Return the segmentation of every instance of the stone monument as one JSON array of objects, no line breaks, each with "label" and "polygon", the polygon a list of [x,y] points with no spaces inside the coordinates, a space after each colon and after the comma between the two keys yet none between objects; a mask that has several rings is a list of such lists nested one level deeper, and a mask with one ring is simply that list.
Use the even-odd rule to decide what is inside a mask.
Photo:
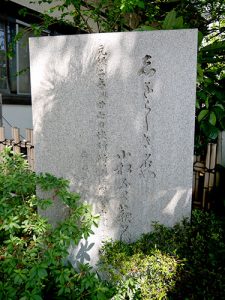
[{"label": "stone monument", "polygon": [[[130,242],[136,239],[143,233],[150,231],[152,222],[156,221],[170,226],[191,214],[191,206],[195,104],[196,80],[197,29],[162,31],[91,34],[66,36],[30,38],[30,49],[31,75],[36,172],[48,172],[71,180],[71,190],[80,193],[83,200],[91,204],[95,213],[101,214],[100,223],[93,236],[87,241],[83,241],[80,248],[70,249],[70,260],[75,263],[77,259],[95,264],[102,241],[111,238]],[[63,217],[64,211],[59,203],[47,213],[50,221],[55,222]]]}]

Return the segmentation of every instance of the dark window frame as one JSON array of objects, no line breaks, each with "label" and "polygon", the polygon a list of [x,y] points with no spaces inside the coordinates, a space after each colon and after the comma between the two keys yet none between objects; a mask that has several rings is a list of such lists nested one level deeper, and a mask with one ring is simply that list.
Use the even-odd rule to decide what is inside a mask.
[{"label": "dark window frame", "polygon": [[[2,55],[3,61],[2,60],[4,66],[6,67],[1,70],[5,71],[5,77],[2,81],[2,87],[0,84],[0,92],[4,94],[16,94],[20,95],[22,94],[29,95],[30,93],[29,82],[27,82],[27,87],[26,91],[20,92],[21,88],[19,83],[19,76],[16,75],[24,69],[20,68],[21,62],[21,48],[24,47],[24,51],[28,51],[28,40],[24,46],[22,41],[17,42],[12,45],[13,40],[16,34],[23,28],[22,30],[30,27],[30,25],[25,23],[18,20],[13,20],[9,18],[8,20],[2,20],[0,16],[1,31],[2,35],[2,39],[1,39],[3,47],[3,51]],[[13,45],[12,53],[12,57],[10,60],[7,54]],[[29,65],[29,56],[25,56],[26,65]]]},{"label": "dark window frame", "polygon": [[[27,15],[22,17],[19,13],[23,6],[16,3],[5,0],[0,0],[1,2],[0,20],[6,23],[8,22],[12,22],[28,26],[33,23],[37,24],[41,22],[41,14],[33,10],[27,8]],[[2,104],[30,105],[31,105],[31,94],[24,94],[12,93],[6,90],[0,90],[0,92],[2,95]],[[68,25],[56,24],[51,26],[49,33],[49,35],[58,35],[65,34],[63,35],[74,34],[81,34],[85,32]],[[9,77],[8,80],[9,82]]]}]

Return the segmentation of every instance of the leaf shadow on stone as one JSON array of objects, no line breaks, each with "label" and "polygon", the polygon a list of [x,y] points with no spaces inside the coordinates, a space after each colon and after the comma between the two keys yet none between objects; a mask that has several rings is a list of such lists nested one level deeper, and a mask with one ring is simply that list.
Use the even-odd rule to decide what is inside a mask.
[{"label": "leaf shadow on stone", "polygon": [[91,259],[89,253],[88,255],[88,251],[90,251],[93,247],[96,244],[92,243],[88,244],[88,241],[86,240],[84,245],[81,241],[81,243],[80,248],[76,256],[76,260],[83,264],[84,263],[86,262],[84,261],[90,262]]}]

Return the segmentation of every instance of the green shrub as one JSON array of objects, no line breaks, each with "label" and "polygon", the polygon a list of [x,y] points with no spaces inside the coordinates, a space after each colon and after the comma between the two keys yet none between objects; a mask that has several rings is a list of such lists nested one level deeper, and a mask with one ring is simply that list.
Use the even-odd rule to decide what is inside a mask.
[{"label": "green shrub", "polygon": [[101,256],[101,267],[107,279],[113,284],[116,289],[116,295],[114,299],[211,299],[224,299],[225,283],[225,223],[224,218],[219,218],[212,214],[200,211],[194,211],[190,223],[186,218],[180,223],[171,228],[155,223],[153,231],[144,235],[137,241],[131,244],[127,244],[120,242],[111,242],[104,245]]},{"label": "green shrub", "polygon": [[176,225],[172,228],[167,228],[161,225],[156,224],[154,232],[144,235],[138,244],[138,248],[147,255],[152,247],[156,247],[165,253],[171,255],[175,255],[180,258],[186,260],[183,270],[179,279],[177,280],[175,289],[171,295],[173,299],[224,299],[225,281],[225,223],[224,218],[219,218],[213,214],[197,210],[193,212],[191,223],[186,220]]},{"label": "green shrub", "polygon": [[[98,278],[88,265],[80,265],[79,272],[74,269],[67,260],[68,253],[67,250],[72,241],[76,246],[82,237],[88,237],[92,231],[91,230],[92,225],[97,225],[97,216],[92,215],[90,208],[87,204],[81,204],[79,201],[79,195],[69,191],[69,182],[64,179],[55,177],[49,174],[36,174],[30,170],[27,163],[21,155],[12,152],[10,148],[6,148],[0,155],[0,299],[18,299],[22,300],[61,299],[108,299],[109,290]],[[49,207],[56,196],[66,205],[70,208],[70,216],[64,221],[54,228],[42,217],[37,212],[38,206],[42,209]],[[43,200],[38,198],[35,193],[36,187],[46,191],[50,190],[53,194],[52,199]]]},{"label": "green shrub", "polygon": [[[100,267],[102,272],[110,284],[105,284],[88,265],[80,265],[79,270],[75,270],[66,259],[68,254],[67,249],[72,241],[76,246],[82,237],[88,237],[91,232],[91,227],[97,224],[97,216],[93,216],[88,205],[79,202],[79,195],[69,192],[69,181],[46,174],[36,174],[30,170],[23,157],[7,148],[0,155],[0,299],[21,300],[37,300],[78,299],[91,300],[112,299],[116,300],[141,299],[224,299],[225,281],[225,223],[224,216],[219,218],[212,214],[194,210],[191,222],[185,220],[171,228],[155,223],[153,232],[143,235],[136,243],[126,244],[118,241],[106,243],[102,249]],[[38,207],[42,209],[49,207],[56,196],[64,202],[70,209],[70,216],[55,228],[36,212]],[[37,187],[45,191],[51,191],[52,199],[39,199],[35,192]]]},{"label": "green shrub", "polygon": [[116,291],[115,295],[112,299],[141,299],[145,300],[152,299],[163,299],[170,290],[174,288],[177,279],[182,268],[182,261],[178,260],[175,256],[171,256],[164,253],[157,249],[152,248],[147,255],[137,247],[138,242],[130,245],[119,241],[112,243],[106,243],[103,248],[101,256],[101,261],[100,265],[102,271],[109,281],[114,284]]}]

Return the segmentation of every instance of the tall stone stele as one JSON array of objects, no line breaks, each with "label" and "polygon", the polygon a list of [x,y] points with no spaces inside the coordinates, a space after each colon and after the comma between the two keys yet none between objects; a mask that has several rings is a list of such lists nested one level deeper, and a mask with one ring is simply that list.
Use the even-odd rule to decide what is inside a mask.
[{"label": "tall stone stele", "polygon": [[[111,238],[130,242],[136,240],[141,234],[150,231],[153,220],[170,226],[185,217],[189,217],[191,212],[192,176],[196,80],[197,30],[183,30],[92,34],[66,36],[30,38],[30,55],[36,168],[36,172],[49,172],[71,180],[71,190],[80,193],[83,200],[92,204],[93,210],[101,216],[100,223],[93,236],[76,249],[70,248],[70,258],[75,264],[78,259],[85,261],[90,259],[92,264],[97,263],[98,251],[102,241]],[[63,217],[65,210],[59,203],[46,213],[50,221],[56,222]]]}]

